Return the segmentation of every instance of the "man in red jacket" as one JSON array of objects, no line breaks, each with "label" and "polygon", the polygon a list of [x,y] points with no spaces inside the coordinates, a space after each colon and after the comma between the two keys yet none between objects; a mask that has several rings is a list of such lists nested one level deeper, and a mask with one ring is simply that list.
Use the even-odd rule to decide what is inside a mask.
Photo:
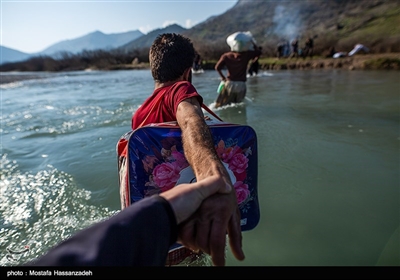
[{"label": "man in red jacket", "polygon": [[[150,123],[156,123],[176,121],[180,127],[184,152],[186,158],[193,170],[198,181],[211,176],[216,176],[233,187],[229,194],[216,194],[205,200],[196,213],[198,217],[182,225],[181,235],[185,241],[183,245],[187,248],[196,248],[208,254],[215,253],[213,248],[224,250],[226,243],[226,234],[228,234],[231,245],[234,249],[233,253],[240,257],[243,253],[240,248],[242,239],[240,221],[240,213],[234,188],[227,171],[216,153],[212,136],[202,111],[203,98],[199,94],[191,82],[192,67],[195,54],[195,50],[190,39],[176,33],[165,33],[158,36],[151,46],[149,55],[151,72],[155,83],[154,91],[135,112],[132,118],[132,130]],[[216,263],[221,263],[225,260],[219,259]]]}]

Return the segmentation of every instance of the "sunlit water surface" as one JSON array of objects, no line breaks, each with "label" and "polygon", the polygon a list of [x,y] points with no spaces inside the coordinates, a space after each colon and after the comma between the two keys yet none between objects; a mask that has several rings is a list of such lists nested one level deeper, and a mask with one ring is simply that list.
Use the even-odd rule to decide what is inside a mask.
[{"label": "sunlit water surface", "polygon": [[[256,77],[249,78],[247,96],[243,103],[214,110],[224,121],[250,125],[257,132],[259,160],[258,190],[261,214],[261,220],[255,229],[243,233],[243,243],[246,260],[239,262],[227,251],[227,266],[352,266],[399,265],[399,211],[399,145],[400,141],[399,120],[399,73],[395,71],[361,71],[327,70],[262,72]],[[38,78],[1,85],[0,266],[11,266],[21,264],[44,253],[52,246],[79,230],[120,211],[117,169],[116,144],[120,136],[130,129],[131,116],[153,89],[153,82],[149,70],[101,72],[34,73]],[[193,76],[193,82],[209,107],[213,107],[219,80],[215,71],[207,71]],[[23,250],[27,245],[30,250],[24,253],[11,255],[6,249]]]}]

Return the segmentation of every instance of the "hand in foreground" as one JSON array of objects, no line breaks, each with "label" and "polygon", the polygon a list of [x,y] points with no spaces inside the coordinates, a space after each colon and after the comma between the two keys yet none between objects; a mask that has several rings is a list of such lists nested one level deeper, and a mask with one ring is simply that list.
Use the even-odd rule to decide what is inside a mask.
[{"label": "hand in foreground", "polygon": [[[225,256],[226,236],[228,233],[230,247],[234,256],[239,260],[243,260],[245,257],[242,248],[242,239],[240,223],[240,215],[235,192],[233,189],[229,194],[225,194],[217,193],[204,200],[198,211],[188,220],[181,224],[179,232],[178,242],[187,247],[195,251],[202,251],[210,255],[215,266],[225,266]],[[223,179],[219,179],[223,183]]]},{"label": "hand in foreground", "polygon": [[200,181],[189,184],[190,183],[180,184],[169,190],[160,194],[160,196],[164,197],[170,204],[176,216],[177,224],[181,223],[191,216],[200,206],[204,199],[216,193],[231,193],[232,189],[231,185],[227,184],[217,176],[211,176]]}]

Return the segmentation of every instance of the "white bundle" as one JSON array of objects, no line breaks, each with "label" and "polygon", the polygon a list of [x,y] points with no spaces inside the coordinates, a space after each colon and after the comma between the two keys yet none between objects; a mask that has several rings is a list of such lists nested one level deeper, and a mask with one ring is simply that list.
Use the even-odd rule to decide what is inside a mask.
[{"label": "white bundle", "polygon": [[227,37],[226,41],[229,46],[230,46],[231,50],[231,51],[240,52],[250,50],[254,50],[253,42],[255,44],[256,42],[252,35],[250,31],[240,31],[232,34]]}]

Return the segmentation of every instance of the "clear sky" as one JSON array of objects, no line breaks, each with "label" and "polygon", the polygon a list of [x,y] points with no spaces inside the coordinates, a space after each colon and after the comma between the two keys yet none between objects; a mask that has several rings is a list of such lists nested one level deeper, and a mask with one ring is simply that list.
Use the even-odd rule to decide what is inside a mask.
[{"label": "clear sky", "polygon": [[69,0],[60,1],[56,0],[1,0],[0,28],[1,36],[0,45],[27,53],[33,53],[41,51],[54,44],[64,40],[75,39],[95,31],[100,31],[106,34],[119,33],[135,30],[139,30],[145,34],[157,28],[162,28],[174,23],[178,24],[188,29],[212,16],[220,15],[235,5],[238,0],[144,0],[140,1],[130,0],[116,0],[112,1],[92,0],[79,1]]}]

